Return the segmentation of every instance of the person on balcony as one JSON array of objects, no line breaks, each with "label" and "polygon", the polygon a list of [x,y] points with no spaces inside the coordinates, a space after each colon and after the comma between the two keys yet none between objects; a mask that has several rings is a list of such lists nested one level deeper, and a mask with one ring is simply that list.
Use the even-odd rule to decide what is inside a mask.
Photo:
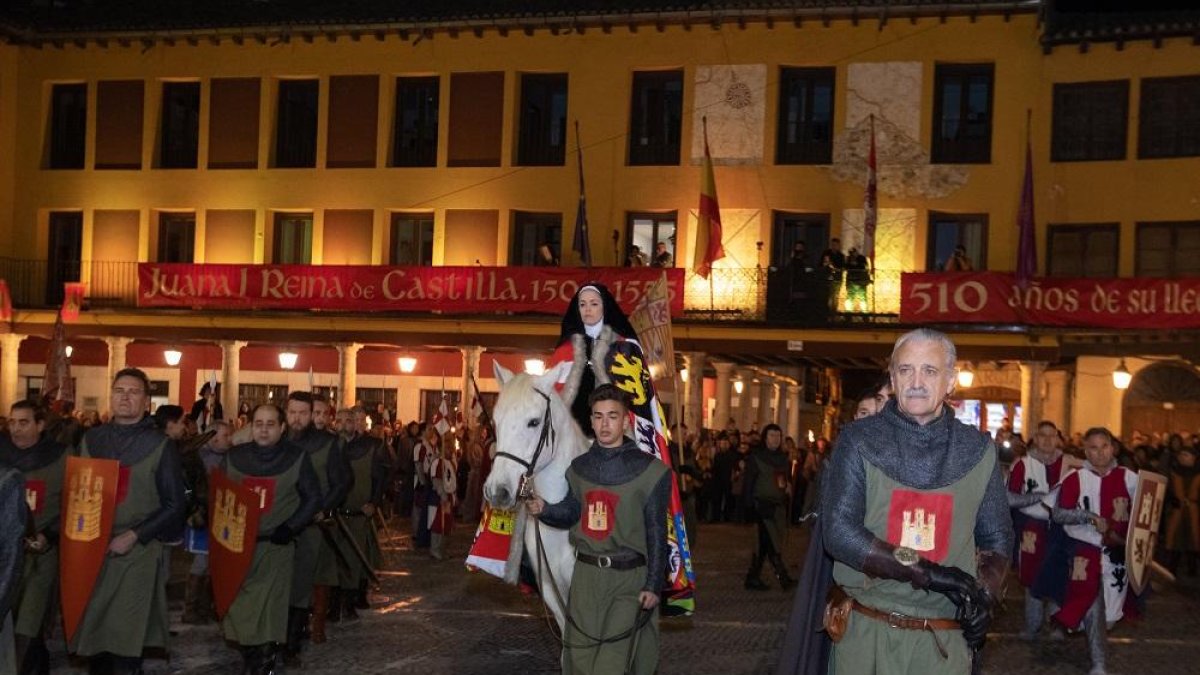
[{"label": "person on balcony", "polygon": [[953,253],[949,259],[945,262],[943,269],[947,272],[969,272],[974,270],[973,264],[966,251],[965,246],[960,244],[955,248]]},{"label": "person on balcony", "polygon": [[823,253],[820,261],[824,279],[827,285],[828,306],[831,311],[837,311],[839,298],[846,266],[846,257],[841,248],[841,241],[837,238],[831,238],[829,246]]},{"label": "person on balcony", "polygon": [[648,262],[644,253],[643,253],[638,245],[631,245],[629,254],[627,258],[625,266],[633,268],[638,267],[643,267],[647,266]]},{"label": "person on balcony", "polygon": [[851,247],[846,262],[847,307],[852,311],[865,312],[870,311],[870,304],[868,300],[868,287],[872,282],[870,264],[866,256],[861,253],[855,248]]},{"label": "person on balcony", "polygon": [[659,241],[656,245],[655,253],[651,265],[652,267],[665,269],[673,266],[673,257],[667,246],[667,242]]}]

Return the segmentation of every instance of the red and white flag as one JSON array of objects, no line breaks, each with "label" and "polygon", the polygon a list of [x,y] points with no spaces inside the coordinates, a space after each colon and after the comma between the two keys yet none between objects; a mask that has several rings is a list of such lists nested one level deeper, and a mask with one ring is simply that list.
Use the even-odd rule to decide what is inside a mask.
[{"label": "red and white flag", "polygon": [[864,237],[862,254],[870,260],[872,269],[874,268],[875,242],[878,215],[877,210],[877,168],[876,147],[874,127],[874,115],[870,116],[870,143],[867,164],[867,183],[864,198]]},{"label": "red and white flag", "polygon": [[433,423],[435,428],[439,434],[443,435],[450,431],[451,425],[449,419],[450,413],[447,404],[446,397],[443,395],[437,412],[434,417]]}]

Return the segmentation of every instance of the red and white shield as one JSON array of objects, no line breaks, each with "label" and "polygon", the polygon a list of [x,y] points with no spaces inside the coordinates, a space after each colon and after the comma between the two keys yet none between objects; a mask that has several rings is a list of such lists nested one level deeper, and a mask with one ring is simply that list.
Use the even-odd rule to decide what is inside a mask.
[{"label": "red and white shield", "polygon": [[1149,577],[1150,565],[1154,558],[1154,552],[1167,490],[1167,479],[1159,474],[1143,470],[1138,473],[1139,482],[1133,501],[1126,541],[1126,565],[1130,586],[1135,594],[1141,594],[1148,583]]}]

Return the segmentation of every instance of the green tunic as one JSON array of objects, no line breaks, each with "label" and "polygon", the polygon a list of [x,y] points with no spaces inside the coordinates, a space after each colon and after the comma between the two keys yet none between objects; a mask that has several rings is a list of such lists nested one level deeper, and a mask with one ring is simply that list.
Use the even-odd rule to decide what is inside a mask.
[{"label": "green tunic", "polygon": [[[359,547],[366,555],[374,570],[381,566],[381,554],[375,531],[369,519],[361,510],[364,505],[372,501],[372,478],[375,456],[372,452],[364,452],[362,457],[350,460],[354,481],[353,486],[344,503],[342,517]],[[339,584],[341,588],[357,590],[362,582],[368,579],[366,572],[345,536],[339,530],[336,540],[342,558],[348,563],[339,565]]]},{"label": "green tunic", "polygon": [[[57,583],[59,571],[59,550],[56,543],[51,543],[44,552],[38,554],[27,550],[24,557],[22,579],[13,601],[16,635],[35,637],[42,635],[49,621],[57,599]],[[23,472],[26,483],[27,502],[36,499],[38,504],[29,503],[29,507],[34,514],[34,527],[37,532],[44,533],[48,528],[55,529],[60,517],[63,479],[68,453],[64,450],[58,459],[40,468]],[[42,490],[35,490],[34,486],[40,484]]]},{"label": "green tunic", "polygon": [[[574,623],[568,623],[564,638],[563,675],[584,674],[606,675],[624,673],[631,646],[628,638],[595,646],[595,638],[608,638],[629,631],[639,616],[639,595],[646,583],[647,569],[643,566],[628,570],[605,569],[576,561],[568,602],[568,611]],[[581,518],[571,527],[570,540],[578,552],[597,556],[615,554],[626,548],[647,556],[646,533],[643,509],[655,487],[668,471],[665,464],[654,460],[633,480],[620,485],[602,485],[590,482],[571,469],[566,473],[570,488],[581,504]],[[636,633],[636,653],[633,672],[639,675],[651,675],[658,667],[659,637],[657,607],[641,630]],[[607,536],[597,540],[593,530],[611,528]],[[589,523],[592,533],[585,532],[584,523]]]},{"label": "green tunic", "polygon": [[[262,645],[270,642],[283,643],[286,639],[288,610],[288,595],[293,579],[293,556],[292,545],[275,545],[265,538],[278,527],[283,524],[296,512],[301,502],[297,485],[304,456],[300,453],[296,460],[283,473],[270,477],[275,479],[273,502],[268,512],[260,514],[258,532],[260,538],[255,547],[253,561],[238,594],[221,623],[225,639],[246,646]],[[241,481],[246,475],[229,462],[227,468],[230,479]]]},{"label": "green tunic", "polygon": [[[317,525],[309,525],[296,537],[295,562],[289,601],[290,607],[307,608],[312,604],[313,585],[338,586],[338,567],[335,554]],[[328,441],[307,454],[318,478],[322,495],[328,494],[330,488],[328,474],[328,465],[337,437],[327,433]]]},{"label": "green tunic", "polygon": [[[867,673],[886,675],[966,674],[971,670],[971,655],[960,630],[937,630],[938,637],[949,653],[949,658],[942,658],[929,631],[889,628],[886,623],[852,611],[845,637],[834,646],[829,665],[829,673],[856,675]],[[931,490],[918,490],[898,483],[868,462],[864,462],[867,490],[864,524],[877,538],[888,541],[888,523],[894,490],[922,495],[938,495],[952,500],[952,515],[945,557],[937,563],[962,569],[973,575],[977,572],[974,532],[978,510],[996,463],[996,452],[985,452],[978,464],[957,481],[947,486]],[[914,589],[908,582],[873,578],[839,561],[834,562],[834,580],[859,602],[873,608],[924,618],[954,618],[956,607],[943,594]],[[923,533],[931,544],[937,540],[936,529],[948,526],[940,522],[929,522],[928,515],[913,511],[896,517],[908,517],[915,526],[922,522],[930,528]]]},{"label": "green tunic", "polygon": [[[753,498],[758,506],[759,517],[776,552],[782,553],[786,542],[787,524],[787,506],[788,496],[786,491],[787,471],[790,467],[786,455],[781,452],[764,450],[754,452],[750,458],[757,470],[754,486]],[[776,464],[771,463],[770,459],[776,459]],[[768,452],[772,454],[764,456]]]},{"label": "green tunic", "polygon": [[[162,562],[163,544],[156,539],[144,544],[137,542],[126,556],[107,556],[69,651],[82,656],[90,656],[104,652],[130,657],[140,657],[146,647],[166,648],[168,638],[168,612],[165,571]],[[155,477],[169,440],[164,437],[158,446],[137,463],[121,469],[129,471],[125,499],[117,505],[112,532],[117,535],[137,526],[160,507],[161,501]],[[91,458],[85,438],[79,451],[82,457]]]}]

